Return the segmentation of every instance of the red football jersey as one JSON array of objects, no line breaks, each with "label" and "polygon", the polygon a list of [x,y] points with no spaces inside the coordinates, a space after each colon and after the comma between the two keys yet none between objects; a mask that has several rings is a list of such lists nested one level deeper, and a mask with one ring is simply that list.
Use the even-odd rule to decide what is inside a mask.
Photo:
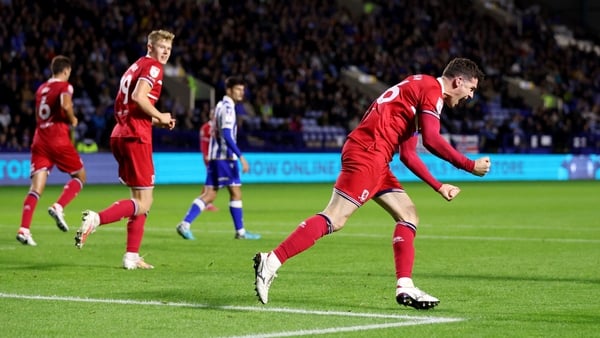
[{"label": "red football jersey", "polygon": [[152,118],[141,110],[136,103],[131,100],[131,96],[138,81],[146,81],[152,88],[148,95],[149,100],[153,105],[158,101],[162,89],[163,71],[163,67],[158,60],[145,56],[140,58],[134,63],[129,68],[121,77],[119,89],[114,105],[116,124],[112,132],[111,137],[140,138],[142,143],[152,143]]},{"label": "red football jersey", "polygon": [[[441,80],[427,75],[414,75],[389,88],[378,98],[371,105],[358,126],[349,134],[348,139],[360,145],[365,149],[385,156],[385,161],[390,162],[396,150],[401,152],[401,161],[414,173],[436,190],[442,185],[431,174],[425,165],[419,158],[416,152],[417,140],[417,133],[422,133],[424,145],[432,154],[449,162],[456,167],[471,172],[476,163],[457,151],[439,134],[440,128],[440,115],[444,105],[442,84]],[[366,157],[364,161],[370,160]]]},{"label": "red football jersey", "polygon": [[415,75],[407,78],[403,81],[389,88],[371,104],[360,124],[349,134],[348,138],[368,148],[371,147],[388,156],[387,161],[391,161],[393,154],[398,151],[399,144],[413,136],[419,130],[417,113],[431,114],[439,119],[444,104],[441,83],[434,77],[426,75]]},{"label": "red football jersey", "polygon": [[212,130],[212,125],[211,121],[207,121],[202,126],[201,125],[199,137],[200,135],[200,149],[204,157],[208,156],[208,151],[209,147],[211,134]]},{"label": "red football jersey", "polygon": [[73,95],[73,86],[66,81],[62,81],[55,79],[50,79],[39,87],[36,92],[36,129],[32,143],[56,144],[71,143],[69,127],[70,123],[66,115],[61,106],[61,94]]}]

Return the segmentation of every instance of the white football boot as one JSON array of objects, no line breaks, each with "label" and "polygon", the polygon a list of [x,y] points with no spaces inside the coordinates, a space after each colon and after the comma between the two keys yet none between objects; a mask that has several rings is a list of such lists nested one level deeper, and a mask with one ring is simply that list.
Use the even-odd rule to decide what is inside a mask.
[{"label": "white football boot", "polygon": [[75,237],[75,244],[77,248],[81,249],[85,243],[88,237],[91,233],[95,232],[100,223],[99,217],[98,213],[90,210],[87,210],[82,213],[82,225],[78,230]]},{"label": "white football boot", "polygon": [[16,239],[24,245],[35,246],[37,246],[37,244],[33,239],[30,230],[27,228],[20,228],[17,234]]},{"label": "white football boot", "polygon": [[269,289],[275,277],[277,277],[276,272],[268,268],[267,261],[268,253],[257,253],[254,258],[255,280],[255,287],[256,293],[260,301],[265,305],[268,301],[268,297]]},{"label": "white football boot", "polygon": [[65,232],[69,231],[69,228],[64,217],[63,207],[59,204],[58,203],[54,203],[51,207],[48,208],[48,212],[51,217],[55,220],[57,226],[61,231]]},{"label": "white football boot", "polygon": [[125,254],[123,258],[123,268],[128,270],[143,269],[154,269],[154,266],[145,262],[142,257],[138,256],[140,255],[136,253],[125,253]]},{"label": "white football boot", "polygon": [[419,289],[413,285],[412,280],[404,280],[403,283],[398,282],[396,290],[396,299],[399,304],[406,306],[410,306],[416,309],[423,310],[430,309],[438,305],[440,301],[436,298],[430,295]]}]

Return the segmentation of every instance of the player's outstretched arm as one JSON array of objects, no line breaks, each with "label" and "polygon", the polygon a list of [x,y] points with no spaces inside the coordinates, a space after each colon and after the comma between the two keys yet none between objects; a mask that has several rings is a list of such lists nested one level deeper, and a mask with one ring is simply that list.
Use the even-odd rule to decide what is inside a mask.
[{"label": "player's outstretched arm", "polygon": [[473,174],[480,177],[486,175],[489,171],[491,166],[491,162],[489,157],[486,156],[475,160],[475,164],[471,174]]}]

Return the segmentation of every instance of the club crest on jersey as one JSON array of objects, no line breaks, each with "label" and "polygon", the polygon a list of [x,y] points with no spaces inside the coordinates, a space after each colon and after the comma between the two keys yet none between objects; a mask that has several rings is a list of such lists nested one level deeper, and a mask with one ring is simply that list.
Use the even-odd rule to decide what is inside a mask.
[{"label": "club crest on jersey", "polygon": [[159,68],[155,66],[151,66],[150,71],[150,76],[154,78],[158,77],[160,73],[160,69]]}]

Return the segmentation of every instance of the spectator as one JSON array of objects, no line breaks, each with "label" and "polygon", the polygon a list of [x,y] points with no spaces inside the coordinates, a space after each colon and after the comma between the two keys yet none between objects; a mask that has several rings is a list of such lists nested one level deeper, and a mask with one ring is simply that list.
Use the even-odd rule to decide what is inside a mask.
[{"label": "spectator", "polygon": [[0,128],[6,132],[11,124],[12,120],[9,107],[5,105],[4,105],[0,107]]},{"label": "spectator", "polygon": [[[439,72],[449,58],[459,55],[473,57],[480,62],[490,76],[488,90],[482,83],[481,110],[486,114],[497,115],[495,128],[512,115],[506,109],[534,110],[522,100],[512,97],[499,74],[517,76],[540,87],[547,85],[552,95],[565,103],[558,107],[561,118],[575,119],[567,115],[600,110],[598,90],[600,69],[595,52],[573,49],[561,54],[552,29],[559,20],[537,7],[525,8],[507,7],[510,13],[522,12],[520,25],[498,24],[476,8],[481,2],[459,0],[440,6],[437,1],[404,1],[384,0],[370,3],[368,11],[354,16],[335,2],[308,0],[301,7],[297,3],[248,1],[219,6],[214,2],[195,3],[166,0],[159,20],[178,23],[182,39],[174,45],[172,67],[177,75],[183,71],[212,85],[222,94],[223,88],[220,79],[233,72],[243,74],[248,80],[248,99],[257,108],[265,103],[272,116],[285,119],[295,114],[303,116],[312,111],[319,111],[323,125],[338,125],[350,132],[354,115],[360,116],[372,98],[347,87],[342,80],[342,69],[354,65],[388,85],[411,73],[420,72],[430,74]],[[125,5],[110,1],[102,6],[80,0],[69,3],[81,16],[61,19],[43,13],[61,2],[49,0],[40,5],[27,7],[26,2],[14,2],[2,7],[3,17],[0,27],[6,34],[0,36],[0,45],[11,46],[12,53],[2,52],[0,75],[5,101],[13,117],[19,113],[21,102],[32,99],[26,88],[32,88],[44,78],[42,64],[58,51],[72,56],[78,60],[72,81],[75,87],[76,110],[92,117],[97,106],[104,106],[119,84],[115,81],[140,51],[136,43],[143,34],[142,24],[150,20],[151,2],[135,2]],[[461,118],[447,125],[457,126],[456,133],[477,133],[484,117],[461,112]],[[172,108],[183,116],[190,113],[178,108],[181,103],[166,96],[157,104],[160,109]],[[230,21],[230,10],[245,14],[236,18],[235,27],[241,27],[240,32],[235,32]],[[26,27],[18,14],[27,9],[32,22]],[[195,131],[199,124],[189,123],[178,128],[182,132]],[[449,26],[455,27],[457,34],[446,34]],[[238,41],[259,41],[252,46]],[[106,129],[111,128],[115,121],[110,118]],[[173,143],[174,135],[163,138]],[[102,11],[111,12],[108,17]]]}]

